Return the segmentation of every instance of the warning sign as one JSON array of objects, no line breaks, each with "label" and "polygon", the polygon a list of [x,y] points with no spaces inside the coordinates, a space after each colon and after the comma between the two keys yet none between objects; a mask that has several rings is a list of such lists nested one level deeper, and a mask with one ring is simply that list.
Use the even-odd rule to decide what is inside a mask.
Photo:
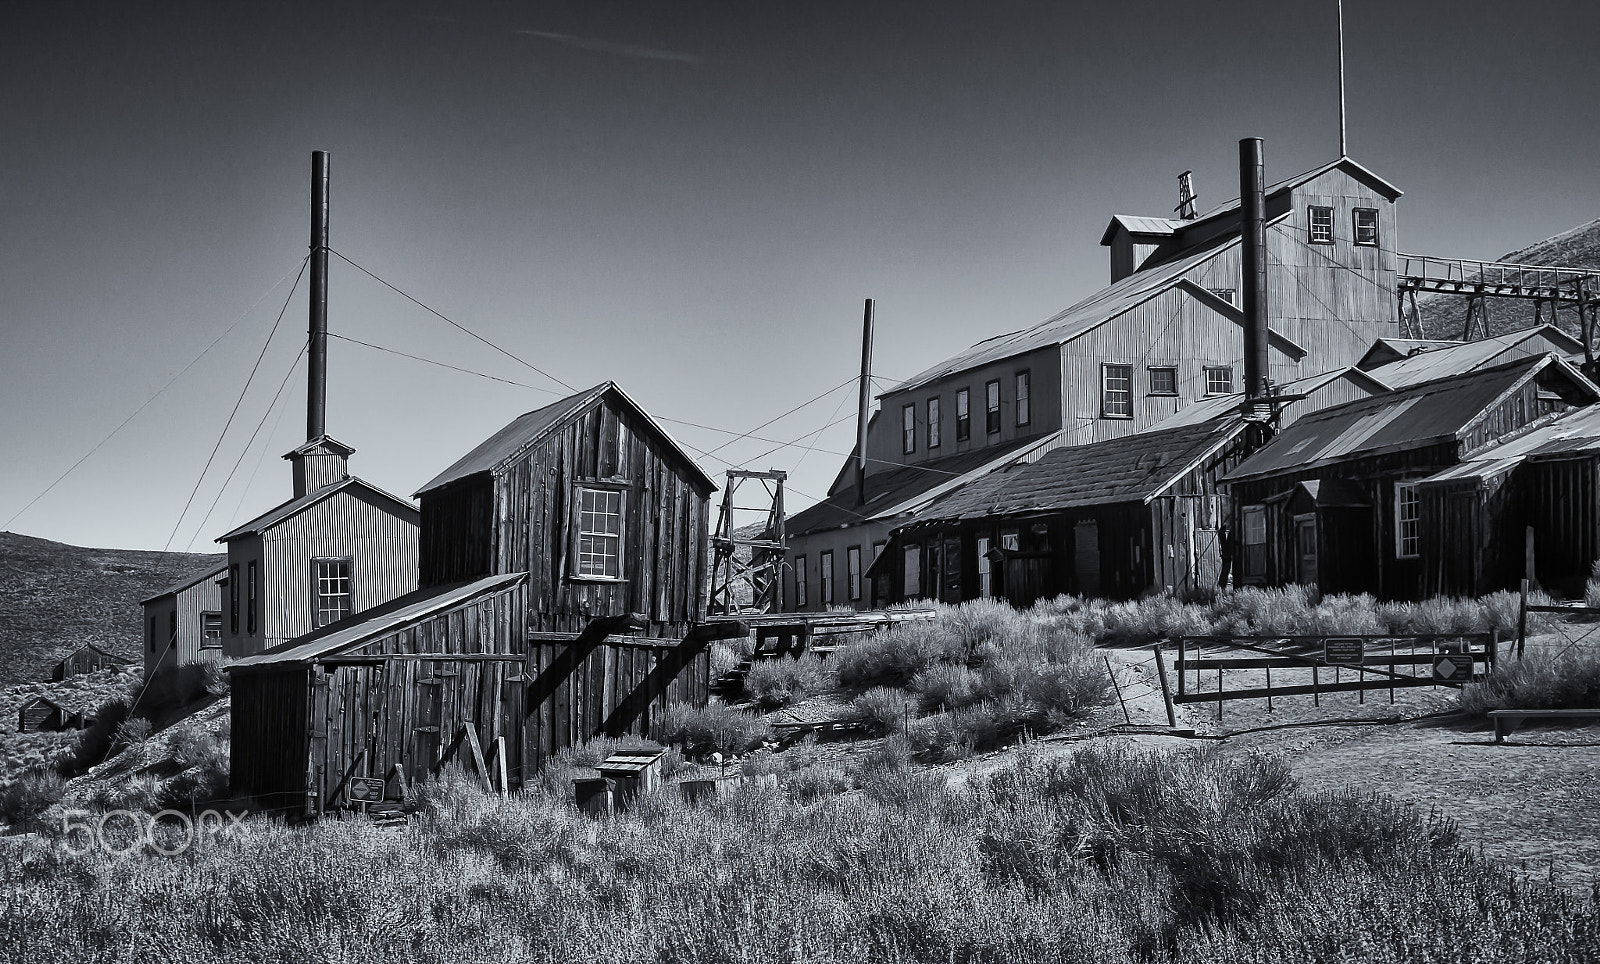
[{"label": "warning sign", "polygon": [[346,793],[350,803],[381,803],[384,799],[386,785],[384,779],[365,777],[351,777],[346,784]]},{"label": "warning sign", "polygon": [[1435,680],[1441,682],[1464,682],[1472,678],[1474,672],[1473,659],[1471,653],[1441,653],[1435,656],[1433,664],[1433,675]]}]

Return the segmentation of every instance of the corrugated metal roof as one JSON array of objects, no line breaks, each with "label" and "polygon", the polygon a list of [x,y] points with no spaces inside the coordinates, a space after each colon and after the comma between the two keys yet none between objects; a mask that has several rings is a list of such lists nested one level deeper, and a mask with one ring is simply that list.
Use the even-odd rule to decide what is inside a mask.
[{"label": "corrugated metal roof", "polygon": [[141,606],[165,597],[174,595],[200,583],[224,573],[227,569],[227,561],[222,561],[207,571],[192,576],[175,583],[161,592],[141,600]]},{"label": "corrugated metal roof", "polygon": [[[1393,201],[1404,194],[1401,190],[1363,165],[1348,157],[1341,157],[1304,173],[1267,185],[1264,194],[1269,197],[1298,186],[1337,168],[1343,168]],[[1189,224],[1196,224],[1238,211],[1241,199],[1235,198],[1228,202],[1201,214]]]},{"label": "corrugated metal roof", "polygon": [[1356,367],[1366,370],[1410,355],[1414,353],[1459,345],[1464,343],[1456,340],[1430,339],[1416,339],[1381,337],[1376,339],[1370,347],[1356,363]]},{"label": "corrugated metal roof", "polygon": [[1207,456],[1236,438],[1243,428],[1242,420],[1232,419],[1162,430],[1151,431],[1086,445],[1055,449],[1035,462],[988,474],[934,502],[911,524],[918,525],[1023,513],[1052,511],[1074,507],[1144,501],[1156,495]]},{"label": "corrugated metal roof", "polygon": [[228,669],[242,669],[304,661],[333,655],[359,646],[374,637],[393,631],[410,623],[513,585],[526,578],[525,572],[491,576],[467,583],[421,589],[264,651],[233,662]]},{"label": "corrugated metal roof", "polygon": [[354,476],[350,476],[345,479],[284,503],[219,537],[215,541],[221,543],[243,535],[261,532],[338,493],[354,487],[359,487],[393,503],[415,516],[420,516],[417,507],[409,501],[389,493],[366,481]]},{"label": "corrugated metal roof", "polygon": [[1478,452],[1470,459],[1426,478],[1419,484],[1428,484],[1467,479],[1489,479],[1513,468],[1530,458],[1551,457],[1600,453],[1600,404],[1570,411],[1517,437]]},{"label": "corrugated metal roof", "polygon": [[1504,355],[1532,339],[1543,338],[1550,342],[1552,348],[1563,353],[1582,351],[1582,344],[1553,326],[1543,325],[1469,343],[1448,343],[1443,347],[1426,350],[1371,368],[1367,372],[1396,389],[1470,371],[1496,363]]},{"label": "corrugated metal roof", "polygon": [[1500,396],[1547,366],[1558,365],[1570,372],[1570,367],[1552,355],[1516,359],[1509,363],[1338,405],[1307,415],[1285,428],[1274,440],[1240,465],[1227,478],[1232,481],[1306,469],[1382,451],[1412,448],[1454,438]]},{"label": "corrugated metal roof", "polygon": [[792,537],[893,517],[920,498],[932,498],[942,489],[968,482],[1021,457],[1027,452],[1056,438],[1061,433],[1048,433],[926,462],[868,475],[866,506],[857,505],[855,487],[851,483],[833,495],[787,518],[785,526],[787,534]]},{"label": "corrugated metal roof", "polygon": [[417,496],[469,476],[494,470],[507,462],[606,394],[611,394],[656,432],[671,447],[698,478],[707,494],[716,488],[715,484],[672,436],[612,381],[606,381],[589,389],[566,397],[541,408],[519,416],[478,445],[414,493]]},{"label": "corrugated metal roof", "polygon": [[[1157,429],[1171,428],[1199,423],[1238,414],[1244,399],[1243,392],[1200,399],[1188,405],[1178,412],[1156,424]],[[1371,394],[1387,391],[1388,387],[1366,373],[1352,367],[1298,378],[1275,387],[1285,396],[1314,395],[1317,391],[1342,377],[1348,377],[1363,382]]]},{"label": "corrugated metal roof", "polygon": [[1178,219],[1159,217],[1151,217],[1114,214],[1101,239],[1101,245],[1109,245],[1117,227],[1122,227],[1131,234],[1158,235],[1171,236],[1189,222]]}]

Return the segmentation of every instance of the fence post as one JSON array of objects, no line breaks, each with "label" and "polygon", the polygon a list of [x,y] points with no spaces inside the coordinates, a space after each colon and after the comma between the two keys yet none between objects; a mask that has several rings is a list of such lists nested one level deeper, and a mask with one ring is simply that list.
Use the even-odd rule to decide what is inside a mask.
[{"label": "fence post", "polygon": [[1267,693],[1266,697],[1267,703],[1267,708],[1270,714],[1273,710],[1273,702],[1271,688],[1271,667],[1269,663],[1265,668],[1266,678],[1266,687]]},{"label": "fence post", "polygon": [[1153,645],[1163,698],[1170,727],[1176,728],[1177,724],[1174,705],[1161,645],[1157,643]]},{"label": "fence post", "polygon": [[1313,680],[1313,692],[1314,706],[1320,706],[1320,696],[1319,665],[1314,663],[1311,668]]},{"label": "fence post", "polygon": [[1115,673],[1110,663],[1107,655],[1103,653],[1102,655],[1109,675],[1113,685],[1125,718],[1125,722],[1131,725],[1131,718],[1118,681]]},{"label": "fence post", "polygon": [[1186,686],[1187,646],[1188,638],[1180,635],[1178,662],[1177,666],[1178,686],[1178,694],[1180,699],[1186,695]]},{"label": "fence post", "polygon": [[1529,581],[1525,578],[1521,580],[1520,591],[1520,598],[1517,637],[1517,657],[1519,661],[1523,658],[1525,647]]}]

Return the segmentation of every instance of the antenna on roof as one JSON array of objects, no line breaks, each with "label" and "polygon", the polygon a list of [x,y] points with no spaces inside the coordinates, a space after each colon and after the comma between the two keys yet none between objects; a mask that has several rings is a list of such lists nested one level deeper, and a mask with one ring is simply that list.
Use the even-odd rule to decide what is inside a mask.
[{"label": "antenna on roof", "polygon": [[1194,220],[1197,216],[1195,204],[1197,197],[1193,190],[1192,171],[1186,171],[1177,176],[1180,202],[1178,206],[1174,209],[1182,220]]},{"label": "antenna on roof", "polygon": [[1339,149],[1341,158],[1348,156],[1346,141],[1346,109],[1344,35],[1342,11],[1342,0],[1337,0],[1338,45],[1339,107]]}]

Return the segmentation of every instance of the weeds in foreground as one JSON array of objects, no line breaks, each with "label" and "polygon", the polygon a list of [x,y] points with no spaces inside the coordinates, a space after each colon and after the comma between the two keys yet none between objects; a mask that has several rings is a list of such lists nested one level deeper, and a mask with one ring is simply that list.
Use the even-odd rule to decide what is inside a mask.
[{"label": "weeds in foreground", "polygon": [[1468,714],[1480,717],[1495,709],[1545,709],[1600,708],[1600,652],[1592,648],[1574,648],[1558,654],[1532,653],[1522,659],[1501,661],[1494,673],[1464,686],[1460,694],[1460,706]]}]

